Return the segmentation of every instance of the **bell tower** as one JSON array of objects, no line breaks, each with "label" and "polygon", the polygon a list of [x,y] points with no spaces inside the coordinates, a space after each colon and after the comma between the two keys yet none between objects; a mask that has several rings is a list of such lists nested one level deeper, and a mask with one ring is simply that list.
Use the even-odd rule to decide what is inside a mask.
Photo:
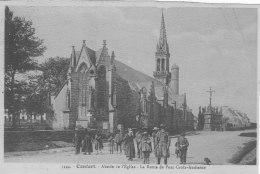
[{"label": "bell tower", "polygon": [[164,15],[162,11],[161,27],[160,31],[160,35],[155,54],[155,68],[156,68],[153,74],[155,78],[163,83],[163,84],[168,85],[170,81],[171,75],[169,71],[169,57],[170,59],[169,47],[167,41],[166,30],[165,26]]}]

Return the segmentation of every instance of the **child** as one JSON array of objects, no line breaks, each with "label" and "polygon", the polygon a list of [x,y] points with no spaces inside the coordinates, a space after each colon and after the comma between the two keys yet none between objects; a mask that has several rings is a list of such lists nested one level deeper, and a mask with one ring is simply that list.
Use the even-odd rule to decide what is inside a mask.
[{"label": "child", "polygon": [[152,151],[152,144],[151,146],[152,141],[151,140],[148,136],[148,132],[146,130],[143,134],[143,136],[141,142],[141,148],[143,155],[144,160],[143,163],[145,164],[149,164],[150,159],[148,158],[150,158],[150,154]]}]

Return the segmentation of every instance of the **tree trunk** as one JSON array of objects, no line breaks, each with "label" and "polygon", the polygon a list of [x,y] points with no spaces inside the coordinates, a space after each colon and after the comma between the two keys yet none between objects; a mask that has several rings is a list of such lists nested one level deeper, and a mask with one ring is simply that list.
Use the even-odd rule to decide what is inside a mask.
[{"label": "tree trunk", "polygon": [[11,104],[10,108],[10,112],[12,116],[13,120],[12,118],[12,127],[15,128],[17,127],[16,122],[16,113],[14,107],[15,107],[14,104],[14,100],[15,102],[14,97],[14,85],[15,75],[16,71],[14,69],[11,75],[11,96],[10,94],[11,99],[9,100],[11,100],[10,104]]},{"label": "tree trunk", "polygon": [[43,115],[41,113],[41,123],[43,123]]}]

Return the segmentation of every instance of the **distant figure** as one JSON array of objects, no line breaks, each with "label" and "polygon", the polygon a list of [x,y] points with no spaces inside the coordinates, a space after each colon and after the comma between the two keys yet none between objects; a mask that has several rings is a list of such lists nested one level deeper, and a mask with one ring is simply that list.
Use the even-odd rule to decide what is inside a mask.
[{"label": "distant figure", "polygon": [[179,137],[178,135],[177,140],[175,144],[175,153],[177,158],[179,158],[180,154],[180,151],[179,146],[180,148],[179,141]]},{"label": "distant figure", "polygon": [[108,138],[109,144],[109,148],[110,154],[113,154],[114,150],[114,144],[115,140],[113,135],[111,132],[109,139]]},{"label": "distant figure", "polygon": [[158,131],[155,138],[155,155],[157,159],[157,164],[160,164],[161,158],[164,158],[164,164],[167,164],[167,158],[171,157],[170,156],[169,148],[170,144],[170,138],[168,132],[166,132],[166,128],[165,125],[161,124],[160,126],[161,130]]},{"label": "distant figure", "polygon": [[132,161],[133,159],[134,157],[135,159],[135,154],[134,139],[136,137],[134,137],[132,129],[129,129],[127,134],[126,135],[124,139],[125,147],[125,148],[126,157],[128,157],[128,160]]},{"label": "distant figure", "polygon": [[80,130],[77,128],[75,130],[75,134],[73,140],[75,148],[75,153],[76,155],[80,153],[81,143],[82,139]]},{"label": "distant figure", "polygon": [[159,129],[158,127],[154,127],[153,130],[152,135],[153,143],[152,141],[153,145],[152,143],[153,149],[154,151],[155,147],[155,143],[156,135]]},{"label": "distant figure", "polygon": [[86,154],[90,155],[93,151],[92,140],[92,138],[90,134],[86,128],[85,134],[82,145],[82,153],[83,151],[86,156]]},{"label": "distant figure", "polygon": [[143,158],[144,158],[143,164],[149,164],[150,160],[150,154],[152,151],[152,144],[151,146],[152,141],[148,136],[148,132],[145,131],[143,134],[143,136],[141,140],[141,150],[143,154]]},{"label": "distant figure", "polygon": [[141,155],[142,156],[141,152],[142,154],[141,147],[141,142],[142,136],[140,128],[136,133],[135,139],[137,148],[137,156],[139,159]]},{"label": "distant figure", "polygon": [[123,137],[123,133],[122,133],[119,131],[118,130],[115,136],[115,141],[117,154],[120,150],[120,153],[122,153],[122,149]]},{"label": "distant figure", "polygon": [[100,133],[98,133],[95,135],[94,142],[96,153],[96,154],[100,154],[98,153],[102,154],[103,145],[102,140]]},{"label": "distant figure", "polygon": [[205,164],[207,165],[211,165],[211,160],[209,158],[205,157],[204,160]]},{"label": "distant figure", "polygon": [[180,157],[180,164],[186,164],[186,157],[189,144],[189,143],[186,137],[185,138],[185,133],[183,132],[180,137],[179,139],[179,143]]}]

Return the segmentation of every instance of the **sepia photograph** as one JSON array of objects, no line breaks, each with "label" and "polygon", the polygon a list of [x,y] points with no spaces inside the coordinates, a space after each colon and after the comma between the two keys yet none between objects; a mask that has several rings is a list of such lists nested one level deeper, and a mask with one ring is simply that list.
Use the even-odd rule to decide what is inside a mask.
[{"label": "sepia photograph", "polygon": [[250,6],[220,6],[214,5],[203,7],[194,5],[184,6],[140,6],[136,5],[56,6],[34,6],[10,4],[5,6],[4,31],[4,164],[29,163],[75,164],[76,168],[95,168],[95,164],[102,164],[103,168],[114,168],[114,163],[134,168],[143,163],[148,169],[162,166],[186,169],[198,169],[213,165],[231,165],[236,166],[257,165],[257,116],[258,112],[257,99],[257,9]]}]

